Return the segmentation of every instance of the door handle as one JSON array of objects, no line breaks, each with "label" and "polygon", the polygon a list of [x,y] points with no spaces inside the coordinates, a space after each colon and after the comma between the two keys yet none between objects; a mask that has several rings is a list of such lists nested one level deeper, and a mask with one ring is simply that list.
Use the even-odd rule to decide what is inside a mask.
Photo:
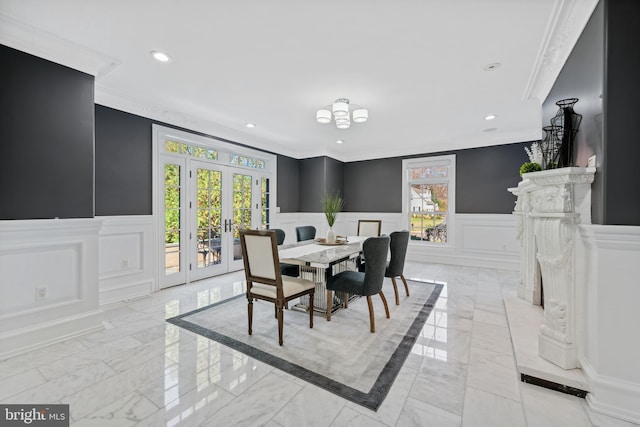
[{"label": "door handle", "polygon": [[224,232],[227,232],[227,221],[229,220],[225,219],[224,222]]}]

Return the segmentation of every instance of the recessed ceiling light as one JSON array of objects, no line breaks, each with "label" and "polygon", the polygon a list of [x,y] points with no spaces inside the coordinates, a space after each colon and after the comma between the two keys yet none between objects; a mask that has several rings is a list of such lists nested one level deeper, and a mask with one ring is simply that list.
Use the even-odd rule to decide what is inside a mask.
[{"label": "recessed ceiling light", "polygon": [[483,132],[493,132],[497,130],[497,128],[486,128],[488,129],[484,129]]},{"label": "recessed ceiling light", "polygon": [[336,142],[337,144],[341,144],[345,141],[341,140],[337,140]]},{"label": "recessed ceiling light", "polygon": [[487,120],[487,121],[495,119],[497,116],[492,114],[485,116],[485,120]]},{"label": "recessed ceiling light", "polygon": [[255,124],[251,123],[247,123],[244,125],[248,128],[255,128],[256,126]]},{"label": "recessed ceiling light", "polygon": [[492,71],[500,67],[502,63],[496,62],[493,63],[487,64],[484,68],[485,71]]},{"label": "recessed ceiling light", "polygon": [[166,62],[170,61],[171,58],[166,54],[162,52],[158,51],[151,51],[150,54],[152,57],[158,61],[162,62]]}]

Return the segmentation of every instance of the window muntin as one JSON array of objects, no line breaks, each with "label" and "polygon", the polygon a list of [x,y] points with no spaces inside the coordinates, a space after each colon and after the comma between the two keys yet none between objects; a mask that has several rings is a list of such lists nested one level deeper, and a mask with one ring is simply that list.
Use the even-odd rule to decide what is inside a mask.
[{"label": "window muntin", "polygon": [[244,156],[237,154],[231,154],[230,159],[230,163],[234,165],[242,166],[251,168],[255,169],[264,170],[265,168],[265,163],[263,160],[246,156]]},{"label": "window muntin", "polygon": [[208,160],[218,160],[218,152],[213,149],[188,144],[181,142],[170,140],[165,140],[165,152],[170,153],[178,154],[195,157]]}]

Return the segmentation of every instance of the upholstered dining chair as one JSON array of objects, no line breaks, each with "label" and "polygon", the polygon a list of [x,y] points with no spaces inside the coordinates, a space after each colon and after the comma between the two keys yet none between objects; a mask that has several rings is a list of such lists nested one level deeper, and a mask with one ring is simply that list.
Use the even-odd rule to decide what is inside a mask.
[{"label": "upholstered dining chair", "polygon": [[312,281],[292,277],[282,276],[279,266],[279,259],[277,245],[276,233],[271,230],[248,230],[240,230],[241,244],[247,288],[246,294],[248,302],[248,334],[252,335],[253,305],[254,300],[264,300],[275,304],[275,313],[278,323],[278,331],[279,345],[283,346],[283,308],[288,301],[304,295],[309,295],[310,306],[309,311],[309,326],[313,329],[313,304],[315,285]]},{"label": "upholstered dining chair", "polygon": [[399,298],[396,277],[400,277],[404,284],[406,296],[409,296],[409,291],[407,282],[403,274],[403,272],[408,244],[410,236],[409,231],[398,231],[390,233],[390,260],[386,263],[385,276],[391,278],[394,289],[396,305],[399,305]]},{"label": "upholstered dining chair", "polygon": [[370,321],[370,331],[375,333],[375,324],[374,311],[371,296],[377,294],[379,295],[383,303],[385,309],[386,317],[390,318],[387,302],[382,289],[390,240],[389,236],[383,236],[379,237],[369,237],[363,244],[363,253],[367,260],[365,272],[349,271],[343,271],[328,279],[326,286],[327,290],[327,302],[328,306],[327,315],[327,320],[331,321],[331,313],[330,306],[332,299],[332,291],[343,292],[346,308],[349,294],[356,295],[366,296],[368,305]]},{"label": "upholstered dining chair", "polygon": [[358,225],[357,236],[376,237],[381,235],[381,226],[382,220],[359,220]]},{"label": "upholstered dining chair", "polygon": [[296,232],[297,242],[314,239],[316,235],[316,228],[313,226],[298,226],[300,227],[296,227]]},{"label": "upholstered dining chair", "polygon": [[[299,266],[294,264],[281,263],[280,268],[282,275],[294,277],[299,277]],[[270,229],[275,231],[276,235],[277,245],[279,246],[283,244],[285,240],[286,234],[283,229]]]}]

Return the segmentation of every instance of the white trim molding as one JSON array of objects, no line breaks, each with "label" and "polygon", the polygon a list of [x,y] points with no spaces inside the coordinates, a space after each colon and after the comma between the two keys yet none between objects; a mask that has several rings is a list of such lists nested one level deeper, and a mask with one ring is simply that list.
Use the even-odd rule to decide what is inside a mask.
[{"label": "white trim molding", "polygon": [[102,221],[94,219],[55,219],[51,220],[32,220],[0,221],[0,268],[2,284],[0,288],[0,359],[87,333],[102,329],[102,318],[98,302],[98,233]]}]

